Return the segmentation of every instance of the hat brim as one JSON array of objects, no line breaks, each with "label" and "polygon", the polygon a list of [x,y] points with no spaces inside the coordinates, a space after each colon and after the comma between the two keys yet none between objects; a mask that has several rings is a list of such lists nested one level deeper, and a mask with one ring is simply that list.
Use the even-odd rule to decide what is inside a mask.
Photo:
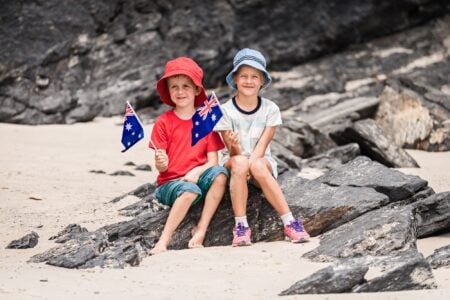
[{"label": "hat brim", "polygon": [[226,80],[229,86],[230,85],[233,89],[237,89],[237,87],[234,81],[234,78],[235,74],[241,66],[246,65],[254,68],[262,72],[263,74],[264,79],[264,83],[261,88],[264,88],[271,84],[272,80],[271,77],[267,71],[262,65],[257,62],[253,60],[244,60],[233,68],[233,70],[226,76]]},{"label": "hat brim", "polygon": [[163,77],[158,80],[157,85],[157,90],[160,96],[161,101],[166,104],[170,106],[175,107],[175,103],[171,100],[170,95],[168,91],[166,82],[169,77],[177,75],[184,75],[189,77],[198,88],[202,91],[195,97],[194,104],[195,107],[199,107],[207,98],[206,92],[204,88],[201,83],[195,82],[193,74],[191,74],[186,70],[174,70],[163,75]]}]

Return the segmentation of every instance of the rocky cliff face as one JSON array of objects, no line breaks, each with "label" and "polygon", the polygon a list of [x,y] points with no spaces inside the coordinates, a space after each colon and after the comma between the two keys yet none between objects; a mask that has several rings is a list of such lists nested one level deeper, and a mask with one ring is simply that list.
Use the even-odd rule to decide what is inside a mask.
[{"label": "rocky cliff face", "polygon": [[[205,82],[208,88],[223,86],[225,74],[229,71],[232,57],[238,48],[254,47],[262,50],[270,59],[269,63],[271,70],[288,71],[318,58],[341,51],[354,44],[361,43],[423,24],[444,15],[450,11],[450,2],[443,0],[358,1],[247,1],[231,0],[227,1],[197,0],[187,1],[113,0],[66,0],[28,1],[5,0],[0,3],[0,122],[31,124],[69,123],[88,121],[99,115],[108,116],[122,113],[125,100],[131,101],[136,109],[160,105],[154,88],[166,60],[181,55],[190,56],[199,62],[207,74]],[[321,85],[313,87],[307,85],[286,87],[274,85],[272,92],[289,100],[289,107],[300,103],[303,98],[309,95],[338,92],[356,85],[346,86],[340,81],[322,81]],[[323,73],[338,71],[345,58],[343,53],[319,69],[312,78],[317,80]],[[363,56],[346,67],[343,77],[355,76],[354,70],[368,62]],[[422,53],[428,44],[418,42],[395,54]],[[385,60],[387,70],[393,56],[381,51],[376,57],[390,57]],[[364,69],[364,78],[373,78],[373,67]],[[448,79],[448,67],[440,65],[446,77],[439,80]],[[414,70],[402,69],[403,74]]]}]

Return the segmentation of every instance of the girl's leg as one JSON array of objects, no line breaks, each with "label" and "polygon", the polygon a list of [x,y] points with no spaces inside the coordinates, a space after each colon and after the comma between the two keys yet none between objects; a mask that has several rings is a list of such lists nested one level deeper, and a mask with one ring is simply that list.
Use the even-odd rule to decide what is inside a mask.
[{"label": "girl's leg", "polygon": [[237,155],[232,157],[226,162],[224,166],[230,171],[230,193],[232,205],[233,210],[235,217],[241,217],[246,216],[246,211],[248,194],[248,190],[247,179],[249,171],[249,162],[247,157],[241,155]]},{"label": "girl's leg", "polygon": [[300,219],[294,219],[285,198],[277,181],[272,175],[270,163],[266,159],[262,158],[254,161],[250,167],[250,171],[253,178],[262,190],[267,200],[274,208],[282,219],[284,226],[284,232],[287,239],[294,243],[305,242],[309,239],[310,235],[306,232]]},{"label": "girl's leg", "polygon": [[184,192],[177,198],[171,208],[162,233],[159,240],[156,244],[154,248],[150,252],[151,256],[152,255],[167,251],[167,248],[170,243],[171,238],[176,229],[182,221],[186,215],[191,205],[196,198],[198,194],[191,192]]},{"label": "girl's leg", "polygon": [[220,174],[216,176],[208,191],[206,195],[205,200],[204,206],[201,214],[200,219],[196,227],[194,228],[192,237],[187,246],[190,248],[202,247],[206,232],[211,220],[219,205],[223,197],[227,181],[227,176],[221,172]]},{"label": "girl's leg", "polygon": [[276,179],[273,177],[270,163],[264,158],[260,158],[253,161],[250,167],[250,172],[252,177],[259,187],[260,187],[269,203],[271,204],[280,216],[284,215],[290,212],[287,202]]}]

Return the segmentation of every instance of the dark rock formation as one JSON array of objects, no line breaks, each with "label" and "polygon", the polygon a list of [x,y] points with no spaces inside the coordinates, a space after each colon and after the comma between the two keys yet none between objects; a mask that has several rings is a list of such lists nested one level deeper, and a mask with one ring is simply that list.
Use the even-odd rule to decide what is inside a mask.
[{"label": "dark rock formation", "polygon": [[433,269],[450,266],[450,244],[448,245],[435,250],[432,255],[426,258],[429,263]]},{"label": "dark rock formation", "polygon": [[6,249],[22,249],[33,248],[37,245],[39,237],[39,236],[36,232],[32,231],[31,233],[27,234],[21,238],[16,240],[11,241],[7,246]]},{"label": "dark rock formation", "polygon": [[391,291],[414,290],[436,288],[436,284],[429,263],[415,250],[411,251],[408,251],[397,258],[398,261],[392,265],[392,259],[387,258],[386,261],[382,261],[385,266],[388,266],[386,270],[379,276],[370,280],[367,282],[358,286],[353,289],[354,292],[380,292]]},{"label": "dark rock formation", "polygon": [[[361,292],[372,292],[393,291],[436,288],[436,284],[433,277],[430,266],[420,253],[415,249],[410,249],[403,252],[374,257],[370,256],[365,256],[357,258],[345,259],[341,259],[331,266],[320,270],[308,277],[296,283],[279,295],[309,294],[312,293],[321,294],[328,293]],[[377,269],[377,277],[369,278],[367,272],[371,269]]]},{"label": "dark rock formation", "polygon": [[[427,192],[426,183],[415,176],[399,176],[398,172],[366,159],[362,165],[357,165],[354,160],[341,167],[348,170],[350,165],[355,167],[362,176],[369,178],[375,168],[381,180],[375,180],[371,187],[359,186],[332,186],[315,181],[307,180],[297,176],[295,172],[286,172],[280,176],[279,181],[290,207],[295,215],[301,216],[307,229],[313,236],[325,232],[349,227],[350,234],[355,234],[355,245],[365,243],[362,238],[356,238],[357,232],[366,228],[373,233],[368,238],[378,237],[384,234],[389,236],[380,239],[381,243],[377,246],[370,240],[373,252],[381,251],[378,255],[383,255],[385,251],[408,248],[415,238],[412,209],[406,210],[403,206],[383,208],[390,203],[401,200],[406,203],[418,201],[433,192]],[[77,260],[76,267],[84,267],[96,265],[109,266],[118,266],[126,264],[122,260],[124,256],[134,263],[146,255],[144,249],[151,249],[159,237],[165,222],[168,211],[154,202],[154,186],[146,184],[112,201],[116,202],[127,195],[134,195],[142,199],[136,203],[123,209],[121,213],[136,216],[131,220],[105,226],[93,232],[81,232],[63,244],[33,258],[32,261],[50,261],[51,258],[64,257],[64,261],[52,260],[52,264],[64,265],[72,265],[78,251],[82,254]],[[259,190],[250,186],[248,210],[248,218],[251,225],[253,242],[283,240],[282,224],[275,212],[266,201]],[[204,243],[207,246],[230,245],[232,236],[231,232],[234,224],[229,196],[227,193],[212,221]],[[201,205],[196,205],[191,210],[188,217],[184,220],[174,235],[171,249],[186,248],[191,235],[191,230],[196,224],[201,212]],[[361,246],[354,246],[354,250],[362,255],[365,248]],[[389,223],[390,216],[401,218],[393,224]],[[365,223],[356,230],[350,224]],[[403,192],[405,185],[409,187],[409,193]],[[378,209],[385,209],[387,213],[380,213]],[[350,249],[348,254],[341,257],[352,256]],[[386,195],[377,191],[385,191]]]},{"label": "dark rock formation", "polygon": [[352,291],[353,287],[365,282],[364,277],[368,270],[368,266],[358,266],[347,264],[342,264],[338,266],[330,266],[316,272],[303,280],[297,282],[286,290],[280,293],[281,296],[287,295],[304,294],[315,294],[338,293],[347,293]]},{"label": "dark rock formation", "polygon": [[64,243],[69,240],[75,237],[79,234],[88,231],[87,229],[77,224],[69,224],[61,231],[54,236],[50,237],[49,240],[55,240],[56,243]]},{"label": "dark rock formation", "polygon": [[[387,195],[393,201],[403,200],[413,196],[427,185],[426,181],[417,176],[406,175],[396,170],[385,171],[388,169],[379,163],[375,162],[364,156],[360,156],[339,168],[331,171],[317,179],[320,182],[335,186],[344,186],[371,187],[379,192]],[[385,175],[388,171],[389,176]]]},{"label": "dark rock formation", "polygon": [[424,237],[441,232],[450,232],[450,192],[446,192],[433,195],[423,200],[419,201],[414,204],[414,214],[416,219],[417,233],[417,237]]},{"label": "dark rock formation", "polygon": [[114,172],[108,175],[112,176],[135,176],[134,174],[128,171],[119,170]]},{"label": "dark rock formation", "polygon": [[364,119],[353,123],[352,126],[346,128],[341,132],[337,131],[332,134],[333,139],[337,141],[341,144],[346,144],[350,142],[355,142],[359,144],[362,154],[378,161],[389,167],[418,167],[417,163],[406,151],[395,145],[394,141],[389,138],[384,132],[382,128],[372,119]]},{"label": "dark rock formation", "polygon": [[400,147],[406,147],[426,150],[430,151],[446,151],[450,150],[450,124],[447,124],[450,119],[450,96],[436,89],[429,87],[421,87],[410,81],[402,81],[420,92],[416,92],[399,84],[391,83],[385,87],[384,91],[380,96],[381,102],[375,118],[386,133],[392,137],[396,145]]},{"label": "dark rock formation", "polygon": [[[191,56],[205,69],[207,87],[224,84],[224,75],[229,71],[232,57],[236,49],[249,46],[263,49],[270,59],[270,68],[281,70],[344,49],[350,45],[407,29],[443,15],[450,10],[449,2],[442,0],[413,1],[409,0],[393,1],[320,1],[316,2],[290,0],[281,2],[192,0],[188,3],[176,0],[163,2],[144,0],[120,1],[74,0],[24,1],[5,0],[1,3],[0,18],[2,24],[0,58],[0,120],[4,122],[35,124],[89,121],[98,115],[108,116],[123,113],[124,101],[129,99],[136,108],[159,105],[154,88],[157,77],[161,74],[164,63],[167,59],[182,55]],[[315,73],[311,78],[322,82],[314,88],[306,87],[299,92],[294,90],[296,100],[307,95],[342,91],[345,81],[338,75],[340,68],[335,72],[335,80],[320,79],[326,71]],[[353,67],[344,66],[348,79],[357,71],[357,61],[353,60]],[[403,52],[424,54],[417,45]],[[288,97],[279,97],[286,103],[297,104]],[[386,55],[382,53],[377,57],[387,60]],[[364,74],[369,78],[376,70]],[[373,66],[378,65],[371,61],[367,61]],[[407,42],[403,49],[411,45]],[[309,76],[304,82],[310,82]]]}]

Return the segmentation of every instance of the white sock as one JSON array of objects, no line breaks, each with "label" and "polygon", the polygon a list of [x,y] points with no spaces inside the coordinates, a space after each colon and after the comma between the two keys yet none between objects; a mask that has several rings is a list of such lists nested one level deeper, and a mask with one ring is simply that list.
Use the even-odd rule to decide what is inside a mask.
[{"label": "white sock", "polygon": [[289,212],[281,216],[282,221],[285,226],[290,224],[294,219],[293,214],[292,216],[292,212]]},{"label": "white sock", "polygon": [[245,227],[249,227],[247,219],[247,216],[244,216],[240,217],[235,217],[235,224],[237,227],[238,223],[242,223],[244,226]]}]

